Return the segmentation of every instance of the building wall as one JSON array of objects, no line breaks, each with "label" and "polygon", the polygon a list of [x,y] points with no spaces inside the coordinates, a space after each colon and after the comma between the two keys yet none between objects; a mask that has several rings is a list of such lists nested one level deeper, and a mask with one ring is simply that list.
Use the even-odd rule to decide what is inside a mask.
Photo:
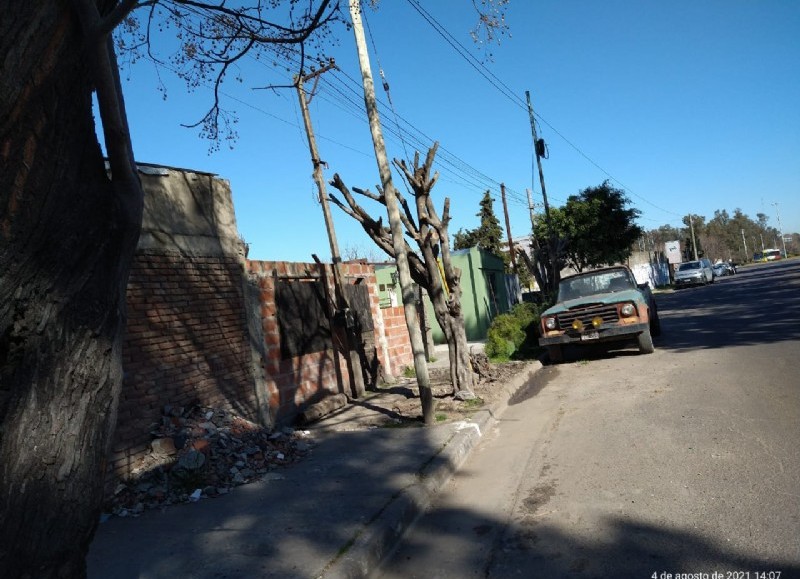
[{"label": "building wall", "polygon": [[212,406],[225,408],[255,421],[259,416],[259,404],[252,368],[252,356],[244,302],[243,254],[234,218],[229,183],[212,175],[162,167],[140,166],[140,174],[145,190],[145,209],[142,232],[130,276],[127,295],[128,321],[123,343],[124,378],[110,463],[117,472],[130,472],[138,460],[148,453],[152,427],[161,422],[165,407]]},{"label": "building wall", "polygon": [[[350,375],[345,357],[331,349],[286,359],[282,359],[281,341],[275,292],[276,278],[327,279],[329,293],[333,295],[333,266],[307,263],[248,261],[247,268],[251,283],[258,291],[259,312],[264,344],[262,365],[272,423],[277,424],[290,422],[304,407],[332,393],[343,392],[350,395]],[[342,264],[345,283],[363,283],[368,288],[371,314],[374,326],[374,351],[367,352],[368,356],[375,355],[383,368],[384,376],[395,376],[406,366],[414,363],[402,308],[380,309],[374,267],[368,264],[352,262]],[[336,335],[341,339],[342,329]]]},{"label": "building wall", "polygon": [[[128,321],[123,344],[123,381],[117,424],[108,467],[124,477],[135,471],[136,464],[148,454],[153,428],[165,419],[165,407],[221,407],[268,427],[290,422],[303,407],[333,392],[344,391],[350,395],[347,362],[331,350],[282,361],[275,300],[274,275],[319,276],[322,268],[318,264],[246,261],[235,220],[229,183],[210,174],[155,166],[139,166],[145,193],[145,211],[142,234],[132,268],[127,293]],[[346,262],[343,266],[346,282],[366,284],[375,335],[371,343],[373,356],[364,362],[373,369],[377,358],[386,376],[396,375],[413,362],[402,307],[381,310],[373,265]],[[332,287],[332,267],[326,264],[324,272]]]},{"label": "building wall", "polygon": [[[451,254],[453,266],[461,269],[462,308],[468,341],[479,341],[485,339],[492,321],[497,314],[507,312],[510,307],[509,298],[502,259],[478,248],[471,248],[454,252]],[[444,343],[444,334],[435,319],[432,304],[426,298],[426,308],[432,329],[433,338],[436,343]],[[495,284],[490,287],[490,276],[494,276]]]}]

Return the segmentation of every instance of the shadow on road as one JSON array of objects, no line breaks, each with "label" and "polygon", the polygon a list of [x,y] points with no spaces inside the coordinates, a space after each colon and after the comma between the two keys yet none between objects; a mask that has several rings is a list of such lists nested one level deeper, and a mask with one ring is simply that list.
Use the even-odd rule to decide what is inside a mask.
[{"label": "shadow on road", "polygon": [[681,351],[686,350],[770,343],[800,339],[800,302],[797,298],[800,290],[800,261],[794,260],[782,263],[754,266],[734,276],[720,278],[712,285],[685,289],[657,296],[663,331],[662,336],[656,340],[657,347]]},{"label": "shadow on road", "polygon": [[[749,571],[752,577],[755,572],[781,572],[781,577],[800,577],[800,563],[796,561],[775,560],[767,556],[755,556],[741,553],[731,544],[721,545],[689,530],[664,526],[621,516],[608,517],[603,522],[608,532],[588,538],[545,523],[534,513],[510,524],[467,510],[452,512],[441,509],[442,519],[458,520],[458,528],[449,529],[456,538],[468,532],[491,544],[491,556],[487,564],[485,554],[467,548],[460,554],[462,561],[447,561],[447,569],[474,569],[476,576],[495,578],[522,576],[555,578],[568,577],[583,577],[648,578],[666,573],[707,573],[731,571]],[[435,549],[436,541],[432,544],[420,542],[411,547],[421,560],[429,560],[425,550]],[[426,531],[441,537],[443,530],[435,524],[436,517],[424,517],[419,524],[423,526],[433,521]],[[547,510],[545,501],[538,510]],[[430,569],[431,575],[436,576],[436,569]]]}]

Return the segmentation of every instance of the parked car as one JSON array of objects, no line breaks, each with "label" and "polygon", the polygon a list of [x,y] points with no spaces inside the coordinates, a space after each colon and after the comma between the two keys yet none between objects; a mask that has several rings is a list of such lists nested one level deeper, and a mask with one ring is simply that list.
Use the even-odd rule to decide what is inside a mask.
[{"label": "parked car", "polygon": [[605,342],[631,342],[638,346],[640,353],[646,354],[655,351],[652,337],[660,334],[660,323],[656,304],[649,283],[638,284],[629,268],[625,266],[613,266],[565,277],[560,281],[556,304],[542,312],[539,344],[547,349],[551,362],[556,363],[563,361],[563,346],[569,344],[579,346]]},{"label": "parked car", "polygon": [[712,266],[709,260],[705,258],[697,260],[684,262],[677,265],[674,276],[674,283],[675,287],[682,287],[694,285],[705,285],[714,282],[715,276]]}]

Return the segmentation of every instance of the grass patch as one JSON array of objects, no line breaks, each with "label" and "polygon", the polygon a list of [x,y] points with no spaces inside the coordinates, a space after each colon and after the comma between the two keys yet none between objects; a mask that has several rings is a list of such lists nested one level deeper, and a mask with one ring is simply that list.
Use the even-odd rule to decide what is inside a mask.
[{"label": "grass patch", "polygon": [[464,401],[464,406],[468,408],[476,408],[484,406],[484,400],[479,397],[474,398],[470,399]]}]

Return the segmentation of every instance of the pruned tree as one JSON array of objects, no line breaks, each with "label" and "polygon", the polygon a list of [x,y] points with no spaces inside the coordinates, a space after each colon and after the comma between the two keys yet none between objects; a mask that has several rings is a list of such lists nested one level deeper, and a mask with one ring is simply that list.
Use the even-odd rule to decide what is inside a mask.
[{"label": "pruned tree", "polygon": [[[142,223],[143,194],[134,160],[111,32],[122,22],[128,22],[133,9],[143,6],[151,20],[161,8],[174,15],[184,6],[192,20],[205,17],[207,25],[190,41],[190,30],[182,30],[184,57],[208,55],[200,65],[221,82],[230,63],[257,46],[287,42],[298,44],[332,17],[330,0],[311,2],[284,25],[266,23],[265,14],[279,4],[255,2],[248,8],[230,9],[226,4],[191,1],[81,0],[50,2],[7,1],[0,24],[0,61],[5,63],[0,86],[0,406],[0,578],[72,578],[86,575],[85,556],[99,520],[108,447],[114,430],[122,379],[121,352],[127,280]],[[92,103],[93,91],[97,97],[108,165],[98,142]],[[218,118],[214,104],[206,121],[210,130]]]},{"label": "pruned tree", "polygon": [[[449,207],[449,197],[445,199],[440,218],[431,198],[431,192],[438,178],[438,173],[430,174],[438,146],[438,142],[429,150],[425,162],[421,166],[419,152],[415,155],[413,167],[408,167],[405,161],[395,159],[394,164],[403,174],[413,191],[415,212],[411,210],[408,200],[398,191],[398,201],[403,209],[401,216],[407,237],[414,242],[416,249],[406,240],[406,248],[412,279],[427,291],[433,305],[435,316],[443,332],[448,345],[451,376],[454,388],[454,396],[464,399],[473,397],[474,375],[471,366],[461,301],[461,270],[452,265],[448,228],[450,220]],[[330,183],[342,194],[344,201],[331,194],[330,201],[359,223],[376,245],[390,257],[395,259],[390,229],[383,224],[382,217],[375,219],[360,205],[352,193],[356,193],[385,206],[385,199],[379,188],[379,194],[353,187],[351,192],[337,172]],[[444,276],[443,280],[439,267],[440,260]]]}]

